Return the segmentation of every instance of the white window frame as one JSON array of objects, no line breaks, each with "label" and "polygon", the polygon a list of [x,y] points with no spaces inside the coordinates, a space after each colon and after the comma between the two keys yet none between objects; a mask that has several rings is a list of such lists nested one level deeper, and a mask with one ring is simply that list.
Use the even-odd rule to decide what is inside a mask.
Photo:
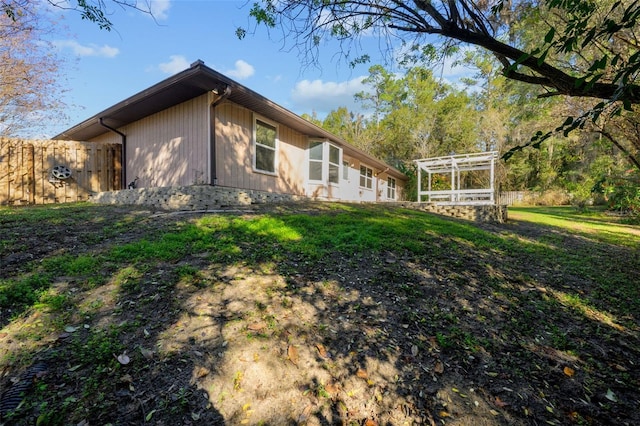
[{"label": "white window frame", "polygon": [[387,179],[387,199],[394,200],[396,200],[396,193],[397,183],[396,179],[390,176]]},{"label": "white window frame", "polygon": [[[360,188],[366,189],[369,190],[373,190],[373,168],[367,166],[363,164],[360,165],[359,178],[359,184]],[[362,185],[362,178],[364,177],[365,181],[365,185]],[[363,167],[365,170],[365,174],[363,175]],[[371,173],[367,173],[367,169],[369,172]]]},{"label": "white window frame", "polygon": [[[279,151],[279,127],[277,123],[260,116],[254,115],[253,126],[252,146],[253,150],[253,170],[254,172],[277,176]],[[275,129],[275,140],[274,147],[258,143],[257,138],[257,134],[258,122],[260,122]],[[274,150],[273,171],[259,169],[257,165],[258,147],[265,149]]]},{"label": "white window frame", "polygon": [[[308,142],[307,157],[307,177],[309,182],[319,183],[323,182],[323,178],[325,174],[324,171],[324,162],[325,156],[324,141],[318,140],[311,140]],[[312,179],[310,169],[312,163],[320,163],[321,167],[320,168],[320,179]],[[311,159],[311,146],[316,144],[322,147],[321,152],[323,156],[319,159]]]},{"label": "white window frame", "polygon": [[[339,185],[342,174],[341,170],[343,157],[343,151],[341,147],[328,141],[314,139],[310,139],[308,144],[307,157],[307,178],[309,183],[325,183],[329,185]],[[311,179],[310,167],[312,162],[321,163],[321,175],[320,179]],[[316,159],[311,159],[311,149],[312,144],[321,144],[322,148],[322,157],[320,160]],[[334,166],[338,172],[338,177],[336,182],[329,182],[329,172],[330,166]],[[330,162],[330,152],[332,147],[337,149],[339,153],[338,163],[334,163]]]},{"label": "white window frame", "polygon": [[[326,143],[327,159],[327,183],[331,185],[339,185],[340,181],[341,173],[341,164],[343,156],[342,149],[336,145],[328,142]],[[331,162],[331,148],[334,148],[338,150],[338,158],[336,163]],[[333,166],[337,172],[337,176],[335,182],[330,181],[331,177],[330,169]]]}]

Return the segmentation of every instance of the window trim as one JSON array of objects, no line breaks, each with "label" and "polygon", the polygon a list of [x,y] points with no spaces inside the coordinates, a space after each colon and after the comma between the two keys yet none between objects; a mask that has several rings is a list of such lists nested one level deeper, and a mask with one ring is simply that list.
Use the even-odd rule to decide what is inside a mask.
[{"label": "window trim", "polygon": [[[390,176],[388,176],[387,181],[387,199],[392,200],[396,200],[397,198],[397,183],[396,179]],[[394,196],[390,196],[390,192],[392,192]]]},{"label": "window trim", "polygon": [[[324,160],[325,156],[324,149],[324,141],[312,139],[308,141],[307,154],[307,180],[312,183],[322,183],[324,174]],[[312,144],[319,144],[322,148],[321,152],[323,157],[320,160],[311,158],[311,148]],[[321,171],[320,175],[320,179],[312,179],[311,176],[310,169],[311,163],[320,163],[321,165],[320,171]]]},{"label": "window trim", "polygon": [[[332,185],[339,185],[341,178],[341,161],[343,157],[342,149],[338,146],[327,141],[326,143],[327,149],[326,147],[327,155],[327,184]],[[332,147],[338,150],[338,158],[336,163],[331,162],[331,149]],[[332,182],[330,179],[331,173],[330,175],[331,166],[334,166],[338,173],[336,181]]]},{"label": "window trim", "polygon": [[348,181],[349,179],[349,175],[350,163],[343,158],[342,163],[342,171],[343,169],[342,175],[342,179]]},{"label": "window trim", "polygon": [[[341,166],[343,158],[343,149],[338,145],[331,142],[332,141],[317,139],[309,139],[307,149],[307,170],[306,174],[308,182],[312,184],[324,184],[334,186],[339,186],[342,177]],[[311,159],[310,152],[311,144],[315,143],[322,145],[322,160]],[[310,166],[312,162],[321,163],[321,175],[320,179],[311,179],[310,174]],[[331,165],[337,167],[338,175],[337,182],[329,182],[329,171]],[[331,147],[336,148],[339,154],[338,163],[334,163],[330,162],[330,153]]]},{"label": "window trim", "polygon": [[[252,162],[252,168],[253,172],[273,176],[277,176],[279,161],[278,162],[279,154],[279,124],[256,114],[254,114],[253,121],[252,144],[253,157]],[[265,149],[274,150],[274,171],[264,170],[257,168],[257,147],[259,146]],[[260,122],[275,129],[275,146],[271,147],[257,142],[257,134],[258,122]]]},{"label": "window trim", "polygon": [[[370,167],[364,164],[360,164],[359,179],[359,187],[363,189],[372,190],[373,190],[373,168]],[[363,176],[365,179],[365,184],[364,186],[360,183],[362,183],[362,180]],[[363,175],[362,171],[363,167],[365,170],[365,174]],[[368,176],[366,172],[367,170],[370,172]],[[366,186],[367,182],[368,182],[370,186]]]}]

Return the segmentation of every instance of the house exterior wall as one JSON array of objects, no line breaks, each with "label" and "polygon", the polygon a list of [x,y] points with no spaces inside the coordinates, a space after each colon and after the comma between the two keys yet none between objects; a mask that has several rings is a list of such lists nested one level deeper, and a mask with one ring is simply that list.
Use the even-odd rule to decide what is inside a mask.
[{"label": "house exterior wall", "polygon": [[253,133],[254,121],[257,116],[250,110],[230,102],[224,102],[216,107],[216,171],[217,185],[235,188],[299,195],[305,195],[305,167],[307,140],[306,136],[279,123],[275,123],[278,129],[277,172],[273,175],[254,171],[253,164],[254,156]]},{"label": "house exterior wall", "polygon": [[[209,132],[208,95],[201,96],[175,106],[118,129],[127,135],[126,150],[126,175],[129,182],[138,177],[137,187],[157,187],[184,186],[209,183],[209,152],[208,148]],[[91,140],[96,141],[116,143],[121,142],[121,137],[113,132],[109,132]]]},{"label": "house exterior wall", "polygon": [[[117,129],[127,135],[126,152],[126,185],[138,177],[137,188],[176,187],[208,184],[214,181],[216,186],[299,196],[305,196],[315,199],[371,202],[380,201],[394,201],[387,198],[387,175],[354,155],[347,154],[342,150],[341,163],[349,163],[345,177],[345,165],[341,164],[339,184],[309,181],[308,136],[279,123],[274,123],[249,109],[229,101],[223,101],[214,108],[215,154],[215,168],[210,168],[211,155],[210,148],[210,106],[213,99],[210,94],[206,94]],[[271,174],[254,171],[254,124],[256,118],[276,125],[278,141],[276,174]],[[373,170],[372,188],[360,187],[360,165],[364,165]],[[113,132],[108,132],[91,140],[108,143],[121,143],[121,136]],[[402,181],[397,179],[397,200],[401,199]]]}]

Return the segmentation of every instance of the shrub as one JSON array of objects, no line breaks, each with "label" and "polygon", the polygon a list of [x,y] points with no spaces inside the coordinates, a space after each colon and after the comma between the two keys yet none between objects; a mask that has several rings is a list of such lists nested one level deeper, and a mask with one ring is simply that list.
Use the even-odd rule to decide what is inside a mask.
[{"label": "shrub", "polygon": [[601,193],[605,199],[609,210],[617,211],[636,215],[640,215],[640,172],[635,169],[625,171],[622,176],[604,177],[595,184],[594,188],[594,192]]}]

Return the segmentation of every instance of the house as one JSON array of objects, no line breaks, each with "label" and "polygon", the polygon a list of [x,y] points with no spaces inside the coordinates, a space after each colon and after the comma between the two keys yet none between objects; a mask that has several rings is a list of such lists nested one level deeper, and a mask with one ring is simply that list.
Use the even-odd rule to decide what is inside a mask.
[{"label": "house", "polygon": [[135,182],[136,188],[181,187],[207,185],[325,200],[363,201],[365,202],[400,200],[407,178],[401,172],[251,90],[208,67],[201,61],[196,61],[187,69],[121,102],[57,135],[53,139],[116,143],[122,143],[122,183]]}]

